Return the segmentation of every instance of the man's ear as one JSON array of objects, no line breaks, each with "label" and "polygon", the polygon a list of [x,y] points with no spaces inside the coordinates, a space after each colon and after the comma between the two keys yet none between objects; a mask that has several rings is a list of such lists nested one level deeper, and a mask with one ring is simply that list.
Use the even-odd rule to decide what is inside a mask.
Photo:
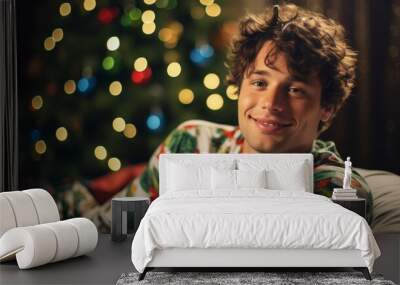
[{"label": "man's ear", "polygon": [[332,116],[334,112],[334,107],[332,106],[325,106],[327,107],[322,107],[321,114],[321,120],[322,122],[326,122],[329,121]]}]

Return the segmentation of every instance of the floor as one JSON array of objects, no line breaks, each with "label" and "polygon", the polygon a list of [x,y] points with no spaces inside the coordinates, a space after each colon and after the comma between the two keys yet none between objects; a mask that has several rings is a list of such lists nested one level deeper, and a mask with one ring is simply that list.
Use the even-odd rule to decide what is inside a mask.
[{"label": "floor", "polygon": [[111,241],[110,235],[101,234],[95,251],[87,255],[55,263],[45,265],[36,268],[25,270],[19,270],[16,261],[4,263],[0,263],[0,285],[17,284],[115,284],[122,273],[135,271],[130,258],[130,250],[133,236],[123,242],[116,243]]}]

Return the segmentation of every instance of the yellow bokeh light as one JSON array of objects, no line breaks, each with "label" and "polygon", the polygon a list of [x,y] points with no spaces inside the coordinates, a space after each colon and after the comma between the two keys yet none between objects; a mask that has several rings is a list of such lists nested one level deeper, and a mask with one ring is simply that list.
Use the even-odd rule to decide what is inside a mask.
[{"label": "yellow bokeh light", "polygon": [[110,169],[110,170],[114,171],[118,171],[121,167],[121,163],[119,159],[114,157],[113,157],[108,160],[108,166]]},{"label": "yellow bokeh light", "polygon": [[115,131],[119,132],[123,132],[126,126],[125,120],[123,119],[124,118],[118,117],[114,119],[112,124]]},{"label": "yellow bokeh light", "polygon": [[96,158],[100,160],[104,160],[107,156],[107,151],[104,146],[97,146],[94,151],[94,154]]},{"label": "yellow bokeh light", "polygon": [[83,6],[86,11],[91,11],[95,9],[96,5],[96,0],[84,0],[83,5]]},{"label": "yellow bokeh light", "polygon": [[199,0],[200,3],[205,6],[208,6],[214,3],[214,0]]},{"label": "yellow bokeh light", "polygon": [[149,22],[151,23],[145,23],[142,25],[142,29],[143,33],[149,35],[154,33],[156,29],[156,26],[154,22]]},{"label": "yellow bokeh light", "polygon": [[65,141],[68,137],[68,132],[66,128],[64,127],[59,127],[56,131],[56,138],[60,141]]},{"label": "yellow bokeh light", "polygon": [[173,31],[169,28],[162,28],[159,32],[158,36],[161,41],[166,42],[171,41],[173,39],[174,35]]},{"label": "yellow bokeh light", "polygon": [[144,3],[148,5],[152,5],[152,4],[156,3],[157,0],[144,0]]},{"label": "yellow bokeh light", "polygon": [[173,62],[169,64],[167,68],[167,74],[171,77],[176,77],[180,75],[181,71],[181,65],[177,62]]},{"label": "yellow bokeh light", "polygon": [[134,63],[134,69],[139,72],[143,71],[147,68],[148,64],[147,59],[144,57],[140,57],[136,59]]},{"label": "yellow bokeh light", "polygon": [[179,92],[178,97],[179,101],[183,104],[190,104],[194,99],[194,94],[192,90],[186,88],[184,89],[183,89]]},{"label": "yellow bokeh light", "polygon": [[233,100],[237,100],[238,98],[238,93],[237,95],[238,90],[237,86],[233,85],[229,85],[226,90],[226,94],[229,99]]},{"label": "yellow bokeh light", "polygon": [[63,29],[61,28],[57,28],[53,30],[52,35],[53,39],[57,42],[61,41],[63,38]]},{"label": "yellow bokeh light", "polygon": [[32,107],[34,110],[38,110],[42,108],[43,104],[43,100],[41,96],[39,95],[38,95],[32,98],[32,100],[31,105],[32,103]]},{"label": "yellow bokeh light", "polygon": [[218,88],[219,84],[220,84],[220,80],[217,74],[213,73],[209,73],[204,77],[203,82],[204,86],[209,89],[214,89]]},{"label": "yellow bokeh light", "polygon": [[116,96],[120,95],[122,91],[122,85],[119,81],[116,81],[112,82],[109,86],[109,91],[111,95]]},{"label": "yellow bokeh light", "polygon": [[45,141],[41,140],[38,140],[35,144],[35,151],[39,154],[44,154],[46,152],[47,148]]},{"label": "yellow bokeh light", "polygon": [[150,10],[147,10],[143,12],[141,18],[144,24],[145,23],[153,23],[155,19],[155,15],[154,11]]},{"label": "yellow bokeh light", "polygon": [[210,95],[209,95],[206,101],[206,104],[209,109],[214,110],[218,110],[222,108],[224,102],[222,96],[218,94],[212,94]]},{"label": "yellow bokeh light", "polygon": [[214,3],[210,5],[205,8],[206,14],[211,17],[215,17],[219,16],[221,12],[221,8],[218,4]]},{"label": "yellow bokeh light", "polygon": [[134,125],[129,123],[128,125],[127,123],[123,132],[124,135],[128,138],[133,138],[135,137],[137,133],[137,129]]},{"label": "yellow bokeh light", "polygon": [[76,90],[76,84],[74,80],[69,80],[65,82],[64,87],[64,91],[65,93],[71,95],[69,94],[73,94]]},{"label": "yellow bokeh light", "polygon": [[120,45],[120,41],[118,37],[114,36],[112,37],[110,37],[107,41],[107,49],[111,51],[114,51],[118,49]]},{"label": "yellow bokeh light", "polygon": [[70,14],[71,12],[71,4],[67,2],[63,3],[62,3],[59,8],[59,12],[61,16],[66,16]]},{"label": "yellow bokeh light", "polygon": [[49,51],[54,49],[55,47],[55,39],[52,37],[47,37],[44,42],[44,46],[45,50]]}]

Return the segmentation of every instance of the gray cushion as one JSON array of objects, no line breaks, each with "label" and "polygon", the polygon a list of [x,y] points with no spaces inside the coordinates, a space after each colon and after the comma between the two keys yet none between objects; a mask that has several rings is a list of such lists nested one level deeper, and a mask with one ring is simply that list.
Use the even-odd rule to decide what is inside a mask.
[{"label": "gray cushion", "polygon": [[390,172],[378,170],[370,170],[355,168],[358,173],[364,177],[371,189],[374,207],[373,212],[373,220],[371,225],[374,233],[400,233],[400,176]]}]

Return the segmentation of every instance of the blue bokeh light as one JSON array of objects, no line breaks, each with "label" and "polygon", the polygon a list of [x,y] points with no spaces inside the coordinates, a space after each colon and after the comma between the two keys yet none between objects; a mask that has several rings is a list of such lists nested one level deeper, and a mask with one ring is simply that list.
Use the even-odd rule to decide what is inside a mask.
[{"label": "blue bokeh light", "polygon": [[214,54],[214,50],[210,45],[206,44],[205,44],[197,48],[193,49],[190,54],[190,59],[196,64],[201,66],[205,66],[210,60],[211,58]]},{"label": "blue bokeh light", "polygon": [[88,90],[90,86],[89,80],[86,78],[81,78],[78,82],[78,90],[83,93],[84,92],[88,91]]},{"label": "blue bokeh light", "polygon": [[35,129],[31,131],[31,138],[33,142],[34,142],[38,141],[41,135],[39,130]]},{"label": "blue bokeh light", "polygon": [[160,116],[153,114],[149,116],[146,123],[147,123],[148,128],[152,130],[156,130],[160,128],[161,126],[161,120]]}]

